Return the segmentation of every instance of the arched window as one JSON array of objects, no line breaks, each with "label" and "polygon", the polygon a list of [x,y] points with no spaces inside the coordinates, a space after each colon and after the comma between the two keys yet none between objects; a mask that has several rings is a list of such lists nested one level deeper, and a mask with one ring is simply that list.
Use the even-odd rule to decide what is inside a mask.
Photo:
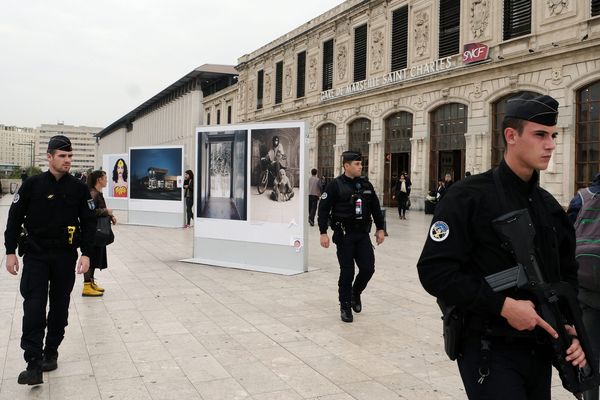
[{"label": "arched window", "polygon": [[358,151],[362,153],[362,162],[363,168],[362,173],[364,176],[368,176],[368,160],[370,136],[371,131],[370,129],[371,121],[365,118],[359,118],[350,123],[349,128],[349,150]]},{"label": "arched window", "polygon": [[317,168],[319,176],[323,177],[328,181],[335,177],[335,170],[334,149],[336,130],[336,125],[329,123],[322,126],[318,129],[318,134],[317,139],[318,143],[317,156]]},{"label": "arched window", "polygon": [[466,105],[458,103],[450,103],[440,106],[431,112],[430,139],[430,190],[433,190],[436,186],[438,179],[443,179],[446,174],[450,174],[452,181],[460,180],[464,174],[464,163],[466,145],[464,135],[467,131],[467,113],[468,109]]},{"label": "arched window", "polygon": [[575,187],[576,190],[589,185],[597,173],[600,172],[600,82],[599,80],[577,91],[576,108],[577,121],[576,126]]},{"label": "arched window", "polygon": [[526,93],[537,96],[540,94],[533,92],[526,91],[518,93],[512,93],[501,98],[493,104],[492,115],[492,133],[491,137],[492,141],[491,146],[491,168],[498,166],[503,158],[505,147],[503,136],[502,125],[506,110],[506,102],[511,97]]},{"label": "arched window", "polygon": [[402,172],[410,172],[410,157],[413,120],[413,115],[408,112],[401,111],[390,116],[385,120],[385,156],[384,179],[384,193],[383,200],[385,206],[396,206],[395,202],[392,198],[392,191],[395,183]]}]

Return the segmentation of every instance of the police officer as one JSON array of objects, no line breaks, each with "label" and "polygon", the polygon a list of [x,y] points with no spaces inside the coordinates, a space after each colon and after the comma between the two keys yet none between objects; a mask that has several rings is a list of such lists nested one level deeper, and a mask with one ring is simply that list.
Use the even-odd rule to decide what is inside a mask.
[{"label": "police officer", "polygon": [[[559,203],[546,191],[539,187],[539,170],[546,170],[555,146],[558,102],[547,95],[537,96],[523,94],[514,96],[507,101],[505,117],[503,121],[503,136],[506,146],[504,159],[497,168],[455,183],[448,189],[436,208],[430,231],[418,263],[418,273],[424,288],[446,306],[455,306],[464,316],[464,329],[459,343],[458,367],[469,399],[550,399],[552,350],[551,341],[558,337],[557,333],[536,311],[537,306],[527,291],[494,292],[484,277],[514,265],[515,261],[507,250],[503,248],[492,227],[492,220],[511,211],[527,209],[535,227],[534,245],[542,273],[548,282],[565,281],[577,288],[577,267],[574,251],[575,240],[573,228]],[[563,357],[574,366],[582,367],[587,363],[579,341],[575,338]],[[566,330],[575,337],[576,331],[569,325]]]},{"label": "police officer", "polygon": [[[86,185],[69,174],[73,155],[70,139],[60,135],[51,138],[47,147],[48,171],[27,179],[14,197],[9,213],[5,234],[6,266],[9,273],[16,275],[19,269],[19,263],[15,252],[18,246],[20,253],[24,252],[20,292],[24,299],[23,306],[24,311],[21,342],[27,367],[18,377],[18,384],[36,385],[43,383],[42,372],[57,369],[58,347],[63,339],[68,320],[68,311],[70,296],[75,280],[75,264],[77,273],[85,273],[89,267],[89,253],[92,247],[96,221],[93,202]],[[22,224],[28,235],[25,241],[21,234]],[[76,266],[79,244],[82,254]],[[50,305],[46,316],[46,305],[48,297]]]},{"label": "police officer", "polygon": [[[365,178],[361,176],[362,168],[361,153],[353,151],[345,151],[342,155],[344,173],[333,180],[327,187],[321,197],[318,214],[318,223],[320,231],[320,245],[328,249],[330,242],[327,230],[330,223],[334,233],[332,239],[337,247],[337,255],[340,266],[340,276],[338,282],[338,287],[342,322],[353,322],[352,308],[357,314],[362,311],[361,294],[367,285],[374,272],[374,250],[369,236],[372,216],[376,226],[376,244],[381,244],[384,240],[384,221],[379,202],[373,187]],[[354,264],[355,260],[360,272],[354,281]]]}]

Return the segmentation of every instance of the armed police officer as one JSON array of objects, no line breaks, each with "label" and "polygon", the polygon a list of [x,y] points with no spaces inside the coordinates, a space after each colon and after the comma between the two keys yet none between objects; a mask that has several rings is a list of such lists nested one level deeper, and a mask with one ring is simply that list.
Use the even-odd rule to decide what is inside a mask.
[{"label": "armed police officer", "polygon": [[[19,269],[19,262],[15,253],[18,246],[20,255],[24,253],[20,290],[23,299],[23,319],[21,343],[27,367],[18,377],[18,384],[36,385],[43,383],[42,371],[50,371],[57,368],[58,348],[64,337],[65,328],[68,323],[68,311],[70,296],[75,280],[75,273],[85,273],[89,267],[89,253],[92,247],[96,221],[93,202],[86,185],[69,174],[73,154],[70,140],[65,135],[51,137],[47,147],[48,171],[26,180],[14,198],[10,209],[5,233],[6,267],[9,273],[16,275]],[[82,254],[77,263],[79,245]],[[46,305],[49,297],[49,311],[46,315]]]},{"label": "armed police officer", "polygon": [[[493,290],[486,277],[515,265],[515,260],[506,245],[495,232],[495,219],[515,210],[527,209],[534,227],[533,248],[544,280],[548,282],[566,281],[574,290],[577,286],[577,270],[574,231],[561,206],[548,192],[539,187],[539,170],[546,170],[555,146],[558,103],[552,97],[521,94],[508,99],[503,124],[503,137],[506,147],[504,158],[497,168],[453,184],[436,208],[429,234],[418,263],[419,277],[425,289],[437,298],[446,316],[454,309],[455,321],[464,321],[457,343],[446,343],[446,349],[452,359],[457,356],[459,369],[468,397],[472,399],[550,399],[551,363],[554,356],[553,347],[558,337],[557,331],[538,314],[540,306],[529,291],[521,289]],[[586,358],[574,327],[566,326],[568,347],[559,360],[569,368],[586,366]],[[457,331],[444,331],[445,341],[452,340]]]},{"label": "armed police officer", "polygon": [[[384,219],[381,211],[380,204],[373,187],[365,178],[361,177],[362,167],[361,153],[353,151],[345,151],[342,155],[344,173],[330,182],[321,196],[318,214],[318,223],[320,231],[320,245],[328,249],[330,242],[327,230],[330,223],[333,230],[332,241],[337,245],[337,255],[340,266],[340,276],[338,282],[338,288],[341,316],[341,320],[345,322],[353,322],[352,310],[359,314],[362,309],[361,296],[374,272],[374,251],[369,235],[373,217],[376,227],[376,244],[381,244],[384,240]],[[354,281],[355,261],[359,272]]]}]

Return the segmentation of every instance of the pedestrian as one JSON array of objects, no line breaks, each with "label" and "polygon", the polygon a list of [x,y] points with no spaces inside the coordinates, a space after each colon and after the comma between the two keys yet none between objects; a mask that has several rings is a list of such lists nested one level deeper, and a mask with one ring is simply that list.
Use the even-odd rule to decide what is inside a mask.
[{"label": "pedestrian", "polygon": [[[600,369],[600,273],[600,262],[600,244],[598,240],[600,233],[599,213],[600,207],[600,173],[598,173],[590,186],[579,190],[570,203],[566,213],[574,224],[576,235],[576,255],[578,262],[578,277],[579,285],[578,298],[582,311],[584,324],[592,341],[592,347],[595,359],[591,361]],[[597,387],[584,393],[584,400],[598,400],[600,395]]]},{"label": "pedestrian", "polygon": [[[426,290],[443,304],[447,313],[452,306],[460,311],[464,324],[458,342],[458,367],[469,399],[550,399],[551,379],[552,341],[558,337],[556,330],[535,311],[541,306],[534,303],[527,290],[494,291],[483,277],[505,270],[516,262],[509,250],[491,228],[493,220],[511,211],[528,209],[536,233],[533,241],[541,272],[547,282],[567,281],[575,289],[577,284],[577,267],[574,251],[574,230],[560,204],[546,191],[539,187],[539,170],[546,170],[555,146],[558,102],[549,96],[535,96],[524,94],[511,97],[507,102],[503,126],[503,136],[506,146],[505,157],[497,168],[452,184],[436,207],[430,231],[418,263],[418,271],[421,282]],[[569,326],[565,330],[574,337],[565,357],[565,361],[577,367],[586,366],[586,359],[573,327]]]},{"label": "pedestrian", "polygon": [[[66,136],[58,135],[49,140],[47,151],[48,171],[28,178],[15,196],[9,212],[5,237],[7,271],[15,276],[19,271],[19,263],[15,253],[18,245],[20,253],[24,252],[20,291],[24,299],[21,345],[28,368],[18,376],[18,384],[36,385],[43,383],[42,370],[49,371],[57,369],[58,348],[64,337],[65,328],[68,322],[68,311],[70,296],[75,280],[75,269],[79,274],[87,272],[95,229],[96,219],[93,211],[94,205],[87,187],[69,173],[73,156],[71,142]],[[28,234],[26,242],[19,242],[22,224]],[[77,246],[82,254],[78,261]],[[49,310],[46,314],[46,305],[49,297]]]},{"label": "pedestrian", "polygon": [[[333,232],[332,241],[337,245],[337,255],[340,268],[340,274],[338,282],[338,291],[340,306],[341,320],[345,322],[353,322],[352,310],[359,314],[362,310],[361,296],[373,274],[375,261],[373,248],[369,235],[373,217],[376,227],[375,237],[377,245],[384,242],[384,220],[379,201],[372,184],[361,176],[362,168],[361,153],[354,151],[345,151],[342,155],[344,173],[328,184],[326,190],[322,193],[319,205],[318,222],[320,233],[320,245],[325,248],[329,247],[330,241],[327,231],[330,220]],[[360,271],[354,280],[355,262]]]},{"label": "pedestrian", "polygon": [[188,169],[185,173],[184,178],[184,195],[186,207],[186,223],[184,228],[188,228],[191,227],[191,221],[194,217],[193,213],[194,195],[194,175],[192,171]]},{"label": "pedestrian", "polygon": [[321,195],[321,182],[317,175],[318,171],[314,167],[311,171],[311,176],[309,179],[309,185],[308,183],[309,191],[309,222],[310,226],[314,226],[314,220],[316,212],[319,199]]},{"label": "pedestrian", "polygon": [[[98,297],[104,294],[105,289],[99,286],[95,279],[95,270],[98,269],[102,270],[108,267],[106,246],[100,246],[94,245],[90,255],[90,268],[84,274],[84,285],[82,291],[82,296],[87,297]],[[113,213],[113,210],[107,207],[102,191],[108,185],[108,178],[105,172],[101,170],[96,170],[89,174],[87,184],[94,203],[96,217],[110,217],[112,224],[116,224],[117,220]]]},{"label": "pedestrian", "polygon": [[399,178],[395,186],[394,194],[393,199],[397,199],[398,205],[398,211],[400,219],[406,219],[406,212],[408,208],[408,204],[410,193],[411,188],[408,182],[404,173],[402,173]]}]

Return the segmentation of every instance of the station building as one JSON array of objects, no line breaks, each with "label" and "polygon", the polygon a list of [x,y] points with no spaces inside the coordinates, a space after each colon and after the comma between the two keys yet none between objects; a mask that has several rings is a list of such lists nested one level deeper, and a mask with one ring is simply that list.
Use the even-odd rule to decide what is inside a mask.
[{"label": "station building", "polygon": [[[382,195],[384,204],[393,205],[390,194],[392,183],[401,171],[408,171],[412,182],[412,204],[418,208],[427,192],[435,187],[437,179],[449,173],[454,181],[460,180],[467,171],[476,174],[499,164],[504,150],[500,127],[507,98],[521,91],[551,95],[560,102],[557,147],[548,170],[541,174],[541,184],[565,206],[577,188],[587,185],[600,169],[600,0],[557,0],[548,2],[524,0],[348,0],[247,55],[240,56],[236,68],[226,67],[210,85],[215,89],[187,99],[201,84],[195,76],[187,76],[180,87],[171,88],[100,132],[100,151],[105,153],[135,145],[166,144],[186,144],[186,165],[192,165],[193,133],[195,126],[282,120],[305,120],[308,126],[308,168],[316,167],[321,175],[330,178],[340,173],[340,155],[346,149],[360,150],[364,156],[364,172]],[[180,106],[194,115],[168,116],[163,110]]]}]

